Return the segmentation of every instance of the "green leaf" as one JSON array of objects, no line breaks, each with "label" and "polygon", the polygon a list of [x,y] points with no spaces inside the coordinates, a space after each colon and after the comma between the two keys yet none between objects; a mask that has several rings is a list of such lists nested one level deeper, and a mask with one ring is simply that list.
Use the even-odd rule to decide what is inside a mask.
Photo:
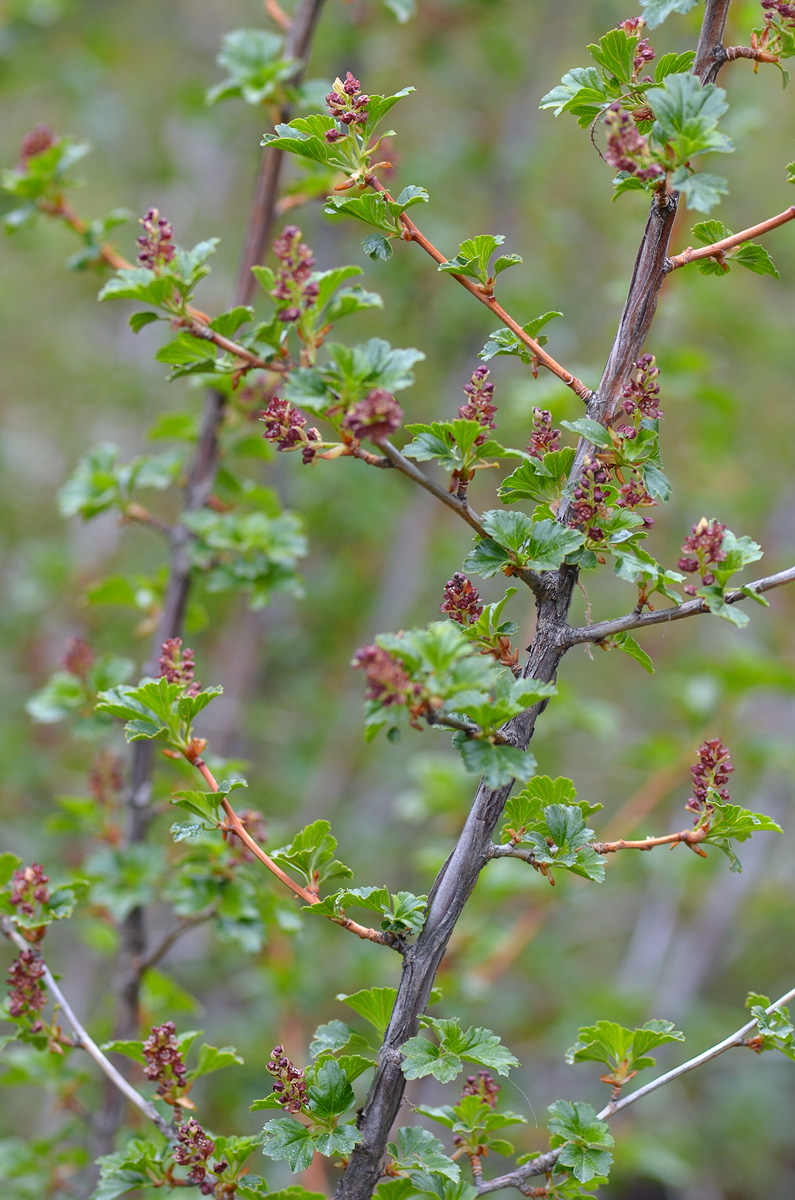
[{"label": "green leaf", "polygon": [[128,324],[134,333],[138,333],[142,328],[151,323],[162,319],[158,314],[150,311],[143,311],[131,315],[128,320]]},{"label": "green leaf", "polygon": [[772,259],[767,251],[763,246],[751,242],[740,245],[732,254],[730,259],[751,271],[760,275],[768,274],[778,279],[780,275]]},{"label": "green leaf", "polygon": [[397,989],[390,987],[372,987],[349,994],[339,993],[336,998],[346,1004],[376,1028],[378,1033],[383,1036],[389,1023],[397,993]]},{"label": "green leaf", "polygon": [[689,208],[697,211],[708,212],[720,201],[721,196],[728,193],[728,186],[725,178],[704,172],[689,174],[684,167],[676,171],[671,178],[671,184],[685,199]]},{"label": "green leaf", "polygon": [[634,64],[635,50],[639,40],[637,36],[630,37],[623,29],[615,29],[610,31],[601,38],[598,45],[589,45],[588,50],[592,58],[608,73],[620,83],[630,85],[634,72]]},{"label": "green leaf", "polygon": [[314,1082],[308,1085],[306,1091],[307,1098],[313,1117],[317,1122],[326,1126],[334,1125],[338,1117],[348,1111],[355,1102],[353,1090],[344,1071],[335,1059],[329,1057],[315,1071]]},{"label": "green leaf", "polygon": [[640,664],[643,669],[649,673],[654,673],[653,661],[649,655],[629,633],[624,632],[613,636],[610,640],[610,644],[624,652]]},{"label": "green leaf", "polygon": [[460,1167],[444,1153],[444,1145],[430,1131],[420,1127],[404,1126],[398,1129],[395,1142],[390,1142],[387,1147],[387,1151],[394,1161],[395,1167],[401,1170],[419,1169],[430,1174],[437,1174],[454,1182],[460,1179]]},{"label": "green leaf", "polygon": [[536,760],[530,753],[508,745],[494,744],[485,740],[469,739],[463,734],[458,746],[466,769],[475,775],[482,775],[488,787],[497,788],[507,784],[514,780],[525,781],[531,777],[536,768]]},{"label": "green leaf", "polygon": [[332,116],[319,114],[306,117],[298,117],[286,124],[277,124],[274,133],[265,135],[261,142],[262,146],[271,146],[321,164],[346,170],[349,164],[333,144],[326,142],[324,134],[337,126]]},{"label": "green leaf", "polygon": [[551,1136],[550,1143],[553,1148],[562,1147],[558,1161],[562,1165],[570,1168],[577,1179],[582,1183],[586,1183],[595,1176],[607,1174],[613,1156],[603,1148],[615,1144],[605,1121],[598,1118],[592,1106],[583,1102],[558,1101],[547,1109],[552,1115],[549,1126]]},{"label": "green leaf", "polygon": [[[533,354],[529,347],[525,345],[514,332],[506,327],[502,327],[491,334],[479,356],[485,362],[498,355],[515,355],[528,365],[532,360]],[[548,322],[564,314],[556,311],[549,311],[530,321],[521,328],[542,347],[549,341],[548,337],[539,332]]]},{"label": "green leaf", "polygon": [[206,103],[212,104],[225,99],[239,97],[249,104],[257,106],[268,100],[282,97],[279,85],[289,80],[300,64],[298,60],[283,57],[284,39],[282,35],[256,28],[234,30],[224,35],[217,63],[228,71],[228,78],[206,91]]},{"label": "green leaf", "polygon": [[324,1053],[329,1052],[335,1053],[345,1047],[355,1035],[354,1029],[340,1020],[332,1020],[326,1024],[320,1025],[316,1030],[310,1046],[310,1055],[315,1058]]},{"label": "green leaf", "polygon": [[383,0],[385,5],[396,17],[399,23],[405,23],[416,15],[416,0]]},{"label": "green leaf", "polygon": [[315,1140],[312,1133],[302,1124],[291,1117],[270,1120],[263,1128],[263,1138],[262,1153],[275,1160],[287,1160],[290,1170],[294,1173],[298,1173],[310,1167],[315,1147]]},{"label": "green leaf", "polygon": [[509,504],[521,499],[528,499],[534,502],[552,503],[560,498],[572,467],[575,452],[573,448],[565,447],[560,450],[548,452],[542,460],[532,459],[524,461],[513,473],[505,479],[500,487],[499,495],[504,504]]},{"label": "green leaf", "polygon": [[244,1061],[233,1046],[228,1046],[217,1048],[203,1043],[199,1050],[199,1058],[197,1066],[187,1073],[187,1082],[191,1083],[195,1080],[208,1074],[231,1065],[242,1065]]},{"label": "green leaf", "polygon": [[300,873],[307,884],[313,886],[334,877],[352,877],[352,870],[334,857],[337,841],[330,833],[330,825],[328,821],[318,820],[307,826],[298,833],[289,845],[271,851],[271,856],[279,866],[291,868]]},{"label": "green leaf", "polygon": [[[473,238],[467,239],[460,244],[459,251],[455,258],[439,265],[438,270],[442,272],[451,272],[475,279],[485,285],[489,279],[489,260],[499,245],[504,242],[504,235],[478,235]],[[503,263],[501,270],[521,260],[517,255],[502,256],[499,261]],[[495,275],[499,272],[495,269]]]},{"label": "green leaf", "polygon": [[569,1064],[585,1061],[603,1062],[617,1077],[608,1082],[623,1084],[637,1071],[655,1065],[655,1060],[649,1052],[665,1044],[684,1041],[686,1036],[674,1027],[673,1023],[663,1020],[652,1020],[633,1030],[621,1026],[614,1022],[602,1020],[591,1026],[578,1029],[578,1042],[566,1052],[566,1060]]},{"label": "green leaf", "polygon": [[658,85],[668,75],[689,72],[692,68],[695,57],[695,51],[685,51],[680,53],[669,52],[661,56],[655,65],[654,80]]},{"label": "green leaf", "polygon": [[684,14],[690,11],[699,0],[640,0],[640,4],[646,24],[649,29],[657,28],[668,16],[674,13]]},{"label": "green leaf", "polygon": [[602,424],[587,417],[583,417],[571,422],[567,421],[561,421],[562,426],[581,436],[594,445],[602,449],[613,450],[614,444],[610,433]]},{"label": "green leaf", "polygon": [[362,241],[362,247],[366,255],[374,260],[386,261],[392,257],[393,252],[391,242],[381,234],[377,233],[371,233]]}]

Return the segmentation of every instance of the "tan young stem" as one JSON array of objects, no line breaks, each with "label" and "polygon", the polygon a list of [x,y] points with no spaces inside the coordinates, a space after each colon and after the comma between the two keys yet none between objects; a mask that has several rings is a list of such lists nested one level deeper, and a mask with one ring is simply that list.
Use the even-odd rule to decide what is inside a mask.
[{"label": "tan young stem", "polygon": [[[587,403],[591,396],[591,390],[571,373],[567,371],[553,358],[504,310],[500,304],[479,285],[466,277],[451,271],[452,277],[499,318],[532,353],[539,363],[556,376],[580,398]],[[407,234],[407,239],[415,242],[441,266],[449,260],[425,237],[405,212],[399,218]],[[384,195],[387,200],[393,201],[393,197],[374,175],[368,175],[365,180],[376,191]]]},{"label": "tan young stem", "polygon": [[[275,877],[308,905],[314,905],[320,902],[319,896],[291,879],[258,844],[248,832],[226,796],[222,796],[221,801],[228,823],[229,830],[235,834],[258,860],[262,862]],[[363,926],[343,916],[325,914],[331,922],[346,929],[362,939],[392,946],[397,949],[398,941],[394,936]],[[198,769],[210,788],[215,794],[219,790],[217,782],[204,761],[200,758],[193,761],[193,765]]]},{"label": "tan young stem", "polygon": [[756,47],[739,46],[725,47],[724,54],[724,60],[727,62],[743,58],[765,63],[778,63],[780,60],[780,56]]},{"label": "tan young stem", "polygon": [[739,245],[782,225],[795,218],[795,206],[791,206],[781,213],[758,224],[710,245],[696,249],[689,247],[680,254],[669,257],[666,262],[666,270],[669,272],[696,261],[719,256]]},{"label": "tan young stem", "polygon": [[[562,635],[567,646],[588,642],[599,642],[619,633],[658,624],[663,624],[710,612],[704,601],[699,597],[673,607],[644,613],[634,611],[622,617],[582,627],[565,630]],[[733,604],[748,598],[747,591],[760,594],[795,581],[795,565],[776,574],[753,581],[743,587],[725,593],[724,599],[727,604]]]},{"label": "tan young stem", "polygon": [[[72,1028],[76,1045],[85,1050],[115,1087],[121,1093],[152,1122],[165,1137],[171,1137],[170,1125],[157,1111],[151,1101],[147,1100],[125,1079],[92,1039],[76,1015],[43,959],[41,959],[43,970],[42,977],[49,995],[63,1013]],[[17,932],[9,918],[1,917],[0,924],[3,934],[21,950],[30,950],[30,944]]]},{"label": "tan young stem", "polygon": [[697,851],[698,844],[706,838],[708,831],[706,827],[700,827],[693,829],[685,830],[665,835],[636,840],[629,840],[621,839],[610,842],[592,842],[592,849],[598,854],[607,854],[629,849],[644,851],[651,850],[658,846],[684,843]]},{"label": "tan young stem", "polygon": [[[746,1046],[748,1033],[758,1026],[758,1020],[754,1018],[732,1034],[703,1052],[616,1101],[610,1101],[597,1115],[598,1119],[606,1120],[630,1105],[733,1048]],[[552,1171],[561,1151],[559,1147],[541,1155],[514,1171],[484,1182],[477,1187],[478,1196],[510,1188],[516,1188],[527,1193],[525,1187],[526,1181],[535,1176]],[[769,1014],[790,1003],[795,997],[795,989],[791,989],[764,1010]]]}]

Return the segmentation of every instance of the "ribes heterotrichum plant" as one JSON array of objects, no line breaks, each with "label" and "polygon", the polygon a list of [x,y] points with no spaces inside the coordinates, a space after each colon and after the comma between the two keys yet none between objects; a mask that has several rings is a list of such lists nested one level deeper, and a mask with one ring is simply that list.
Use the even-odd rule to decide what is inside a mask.
[{"label": "ribes heterotrichum plant", "polygon": [[[652,204],[644,238],[605,370],[585,382],[547,349],[552,309],[530,319],[503,273],[523,262],[499,234],[473,234],[441,251],[413,218],[430,199],[426,187],[408,182],[384,119],[413,89],[380,94],[378,71],[325,62],[333,83],[320,113],[301,73],[323,0],[300,0],[291,13],[266,3],[275,30],[230,34],[219,59],[230,79],[209,95],[272,106],[249,241],[259,246],[228,309],[212,316],[194,302],[218,239],[181,248],[178,205],[146,207],[137,233],[109,242],[118,215],[87,223],[70,200],[71,168],[86,149],[42,124],[26,135],[5,187],[17,206],[5,218],[11,230],[46,216],[65,222],[84,242],[75,265],[106,272],[99,299],[133,301],[132,332],[160,323],[165,339],[155,359],[205,389],[205,417],[163,412],[151,435],[176,447],[127,458],[108,443],[87,450],[59,494],[62,514],[87,520],[113,513],[163,539],[166,564],[146,577],[112,577],[90,587],[96,601],[135,608],[138,633],[153,639],[142,666],[75,636],[28,708],[39,722],[71,721],[80,737],[114,739],[120,721],[133,755],[125,773],[111,744],[91,756],[86,797],[62,797],[61,829],[91,841],[88,853],[67,852],[76,877],[50,885],[55,868],[2,856],[2,928],[16,948],[5,1012],[18,1042],[63,1060],[60,1088],[69,1094],[76,1049],[85,1048],[110,1081],[106,1113],[93,1119],[92,1148],[100,1150],[97,1200],[188,1187],[224,1200],[262,1196],[305,1170],[307,1188],[337,1189],[341,1200],[469,1199],[499,1189],[576,1200],[606,1182],[614,1157],[608,1119],[657,1085],[625,1093],[635,1074],[656,1064],[649,1052],[685,1036],[659,1017],[631,1029],[603,1017],[580,1029],[568,1061],[603,1063],[610,1098],[598,1114],[587,1100],[551,1102],[548,1141],[518,1129],[528,1116],[508,1110],[498,1080],[520,1064],[492,1030],[466,1021],[445,951],[478,879],[499,858],[516,859],[515,910],[529,881],[560,904],[603,881],[618,851],[680,845],[741,870],[736,845],[779,824],[741,804],[752,793],[729,731],[699,731],[685,828],[631,837],[652,806],[628,806],[600,832],[593,774],[545,775],[528,747],[544,709],[578,720],[559,665],[576,644],[622,651],[651,673],[653,662],[633,632],[707,613],[739,626],[747,622],[745,602],[795,578],[795,567],[749,583],[734,578],[762,556],[760,544],[727,528],[729,513],[668,517],[662,422],[678,387],[672,355],[645,349],[663,280],[687,264],[723,277],[734,262],[760,275],[779,275],[766,250],[752,240],[795,217],[795,206],[735,235],[714,218],[693,226],[694,248],[670,253],[676,208],[708,213],[727,191],[726,180],[700,168],[702,156],[735,149],[720,125],[729,104],[717,72],[736,58],[779,67],[795,50],[793,6],[763,1],[742,46],[721,46],[729,0],[707,0],[696,47],[658,53],[653,33],[666,17],[695,8],[695,0],[648,0],[587,48],[594,65],[568,71],[540,107],[575,115],[622,205]],[[224,758],[219,723],[203,712],[224,690],[198,682],[225,668],[186,644],[184,628],[228,624],[231,660],[250,631],[214,594],[242,592],[254,610],[303,591],[297,570],[308,549],[302,521],[246,463],[266,459],[266,478],[316,509],[346,496],[351,515],[334,529],[369,549],[387,540],[373,496],[389,487],[390,504],[415,484],[468,525],[475,544],[458,543],[455,569],[434,563],[428,626],[343,636],[344,656],[363,682],[367,742],[381,731],[409,748],[430,727],[452,742],[457,809],[445,809],[444,849],[428,838],[428,895],[384,885],[395,873],[380,844],[378,865],[360,880],[340,859],[325,808],[296,828],[301,786],[294,786],[288,819],[271,811],[268,785],[256,783],[258,808],[238,808],[242,764]],[[210,927],[235,964],[259,954],[290,1018],[263,1044],[261,1007],[246,1035],[257,1078],[251,1108],[274,1110],[254,1134],[210,1132],[237,1119],[193,1083],[241,1060],[232,1046],[213,1047],[162,1010],[181,1001],[157,968],[174,944],[199,925]],[[441,346],[396,347],[384,338],[383,297],[351,281],[368,267],[368,283],[394,254],[423,289],[422,265],[453,281],[490,312],[479,333],[483,344],[435,370],[444,384],[425,398],[411,391],[417,365],[443,356]],[[113,1036],[99,1049],[67,1002],[75,988],[49,974],[44,935],[81,900],[116,955]],[[343,930],[378,947],[394,982],[334,993],[353,1023],[332,1008],[307,1047],[300,1009],[328,963],[337,961]],[[785,995],[777,1004],[752,993],[752,1021],[715,1050],[743,1045],[795,1057]],[[330,222],[368,225],[357,265],[320,267],[329,250],[308,205],[319,198]],[[273,709],[264,725],[274,747],[292,737],[307,754],[303,717]],[[116,1095],[124,1095],[156,1130],[127,1139]],[[610,566],[625,615],[596,622]],[[500,946],[483,954],[478,988],[515,955]],[[307,978],[295,977],[300,938],[317,939]],[[284,674],[301,673],[307,655],[292,631]],[[324,690],[324,717],[354,684],[336,679]],[[434,1107],[412,1081],[433,1079],[448,1091]],[[489,941],[505,915],[480,894]],[[586,624],[568,620],[578,588],[586,594]],[[295,171],[280,201],[274,185],[285,158]],[[146,927],[165,907],[172,915],[159,940]],[[233,974],[229,961],[215,981],[224,1005]],[[468,774],[476,794],[466,817],[459,790]],[[741,770],[733,804],[727,786],[733,753]],[[362,500],[351,490],[364,473],[374,481]],[[554,910],[539,900],[533,934]],[[387,0],[399,17],[408,16],[407,0]],[[643,768],[673,769],[650,754]],[[107,1055],[127,1056],[121,1075]]]}]

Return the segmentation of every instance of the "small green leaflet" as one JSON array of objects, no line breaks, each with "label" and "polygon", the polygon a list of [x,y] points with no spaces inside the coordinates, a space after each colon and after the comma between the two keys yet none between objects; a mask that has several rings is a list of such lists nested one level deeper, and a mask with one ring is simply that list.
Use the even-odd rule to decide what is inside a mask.
[{"label": "small green leaflet", "polygon": [[397,994],[397,989],[390,987],[373,987],[350,994],[339,993],[336,998],[346,1004],[376,1028],[380,1036],[384,1034],[390,1019]]},{"label": "small green leaflet", "polygon": [[400,1048],[405,1055],[402,1070],[407,1079],[419,1078],[431,1074],[441,1082],[449,1082],[461,1072],[465,1060],[496,1071],[501,1075],[507,1075],[512,1067],[519,1065],[518,1060],[502,1045],[498,1036],[488,1029],[471,1027],[465,1031],[460,1029],[457,1019],[434,1019],[426,1016],[422,1018],[423,1026],[432,1030],[439,1039],[438,1047],[424,1037],[412,1037]]},{"label": "small green leaflet", "polygon": [[640,4],[646,24],[649,29],[655,28],[664,22],[667,17],[674,13],[684,14],[690,11],[699,0],[640,0]]},{"label": "small green leaflet", "polygon": [[569,1168],[580,1183],[586,1183],[597,1175],[607,1175],[612,1161],[612,1154],[604,1148],[615,1144],[605,1121],[598,1118],[591,1105],[583,1102],[570,1102],[561,1100],[550,1106],[548,1110],[552,1115],[548,1125],[551,1134],[550,1143],[552,1148],[561,1148],[558,1160],[559,1165]]}]

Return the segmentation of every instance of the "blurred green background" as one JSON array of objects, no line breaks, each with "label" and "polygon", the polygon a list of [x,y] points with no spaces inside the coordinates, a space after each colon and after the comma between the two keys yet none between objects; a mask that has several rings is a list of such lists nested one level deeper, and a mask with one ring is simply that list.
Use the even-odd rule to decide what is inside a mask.
[{"label": "blurred green background", "polygon": [[[781,589],[743,632],[717,620],[688,621],[642,635],[658,669],[651,678],[627,657],[572,651],[533,742],[541,773],[572,776],[581,796],[605,806],[593,821],[601,838],[681,829],[693,751],[704,736],[721,736],[734,753],[733,800],[777,817],[788,835],[748,843],[739,876],[714,851],[705,863],[682,850],[612,860],[603,887],[564,878],[555,890],[520,863],[497,862],[486,870],[440,972],[444,1013],[497,1031],[525,1065],[503,1087],[508,1106],[528,1114],[521,1149],[543,1148],[546,1105],[559,1098],[607,1102],[597,1071],[562,1061],[579,1025],[604,1017],[631,1024],[665,1016],[686,1030],[688,1043],[659,1053],[663,1067],[695,1053],[740,1025],[749,989],[776,996],[793,985],[792,776],[795,763],[795,596]],[[461,824],[473,790],[443,734],[413,734],[400,745],[362,743],[361,679],[348,668],[353,651],[377,633],[435,620],[443,586],[470,547],[467,529],[405,480],[349,460],[303,468],[295,455],[249,463],[252,475],[306,519],[311,551],[302,568],[306,595],[248,614],[244,599],[197,594],[191,633],[200,679],[225,686],[203,727],[216,753],[246,761],[251,803],[266,813],[270,845],[286,843],[300,824],[327,817],[357,881],[427,891]],[[417,19],[402,25],[377,0],[328,0],[314,43],[308,77],[328,80],[350,68],[370,93],[417,88],[393,113],[395,182],[426,185],[432,197],[419,225],[452,258],[462,237],[500,232],[525,264],[502,277],[501,302],[520,321],[559,308],[550,348],[557,359],[594,386],[609,349],[647,212],[643,197],[610,202],[610,172],[573,119],[538,112],[538,101],[608,28],[632,13],[613,0],[420,0]],[[2,848],[45,864],[53,878],[78,868],[92,846],[58,829],[56,796],[85,794],[87,773],[101,744],[30,722],[24,703],[56,668],[69,636],[144,662],[150,647],[129,610],[86,604],[86,588],[108,574],[158,572],[164,549],[151,533],[102,516],[88,526],[58,518],[55,494],[89,444],[113,440],[130,456],[146,448],[146,429],[162,411],[201,410],[203,395],[152,361],[159,333],[130,333],[127,304],[96,305],[97,277],[64,269],[75,247],[66,229],[43,222],[2,241],[2,433],[0,601]],[[137,215],[153,204],[172,222],[181,245],[219,234],[223,241],[197,302],[209,313],[228,306],[268,113],[234,102],[206,107],[204,91],[223,77],[214,60],[225,31],[265,23],[257,0],[7,0],[0,4],[0,161],[13,166],[22,134],[40,122],[93,145],[74,206],[89,219],[121,205]],[[663,451],[675,498],[657,517],[648,548],[671,567],[692,524],[705,514],[763,543],[762,575],[795,562],[794,226],[785,226],[764,240],[782,273],[780,282],[735,270],[725,280],[680,270],[666,283],[649,345],[662,371]],[[201,928],[179,942],[146,988],[147,1018],[202,1029],[213,1044],[235,1043],[247,1063],[196,1088],[202,1123],[219,1133],[256,1131],[262,1123],[247,1105],[270,1089],[263,1065],[276,1040],[302,1061],[316,1023],[346,1016],[334,994],[397,981],[398,958],[308,921],[255,874],[271,924],[264,947],[250,955]],[[637,1200],[788,1200],[795,1192],[795,1078],[791,1062],[735,1053],[667,1089],[615,1120],[616,1169],[604,1196]],[[364,266],[364,285],[383,294],[385,309],[355,316],[340,335],[353,343],[376,335],[427,354],[402,402],[410,420],[453,416],[494,319],[413,247],[398,245],[390,263],[370,263],[359,246],[364,229],[326,221],[317,202],[292,212],[322,269],[347,261]],[[795,156],[793,102],[778,73],[738,62],[721,74],[732,105],[724,126],[738,148],[713,168],[729,176],[731,194],[714,214],[737,231],[791,204],[784,165]],[[59,1065],[6,1052],[0,1167],[6,1200],[81,1194],[50,1139],[81,1145],[81,1121],[54,1092]],[[67,993],[97,1038],[108,1037],[112,1006],[107,984],[117,936],[96,906],[48,935],[48,953]],[[579,402],[558,383],[502,358],[493,364],[501,441],[524,446],[534,404],[576,420]],[[604,569],[576,598],[572,621],[619,615],[634,605],[634,590]],[[657,52],[695,46],[699,9],[653,32]],[[747,43],[760,6],[734,1],[726,43]],[[454,1091],[423,1080],[408,1092],[413,1102],[451,1103]],[[82,1063],[87,1080],[73,1103],[96,1109],[102,1088]],[[495,480],[481,477],[472,491],[475,508],[492,506]],[[531,637],[532,606],[519,594],[509,613]],[[686,248],[695,216],[680,212],[673,249]],[[172,854],[167,804],[151,839]],[[135,221],[118,231],[121,252],[134,255]],[[171,924],[165,903],[149,915],[155,931]],[[175,772],[163,769],[155,795],[166,798]]]}]

